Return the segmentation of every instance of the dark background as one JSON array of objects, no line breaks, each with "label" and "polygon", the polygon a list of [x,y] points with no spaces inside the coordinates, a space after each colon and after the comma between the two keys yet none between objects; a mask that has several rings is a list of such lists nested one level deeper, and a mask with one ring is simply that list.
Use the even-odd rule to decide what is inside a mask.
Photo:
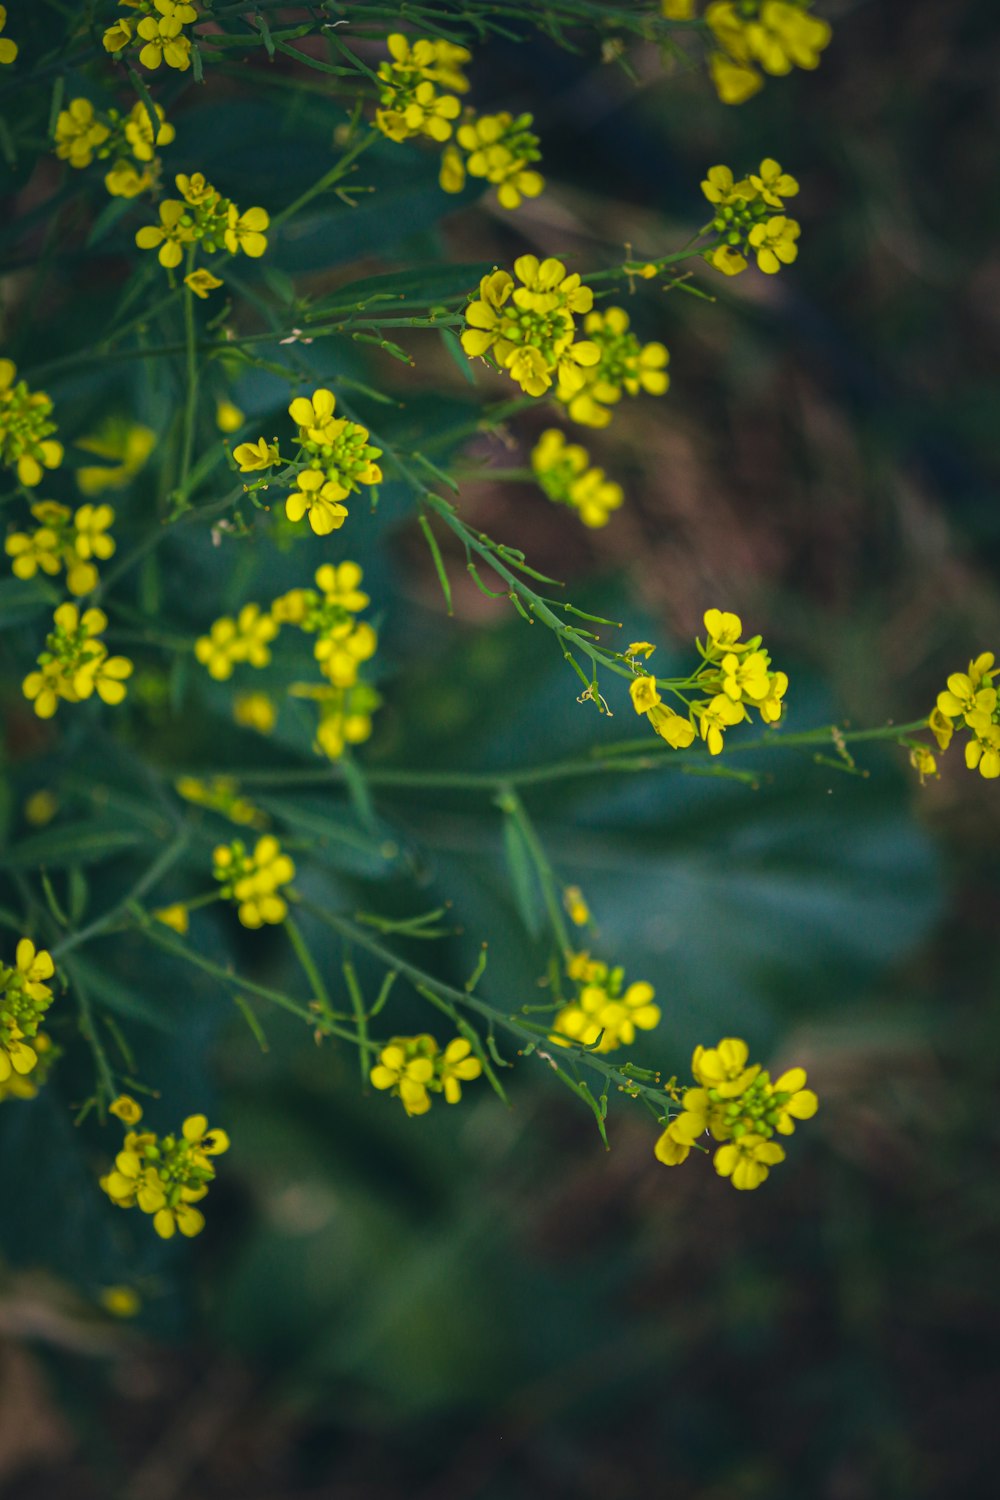
[{"label": "dark background", "polygon": [[[855,777],[785,751],[760,760],[760,789],[668,776],[591,782],[527,801],[562,877],[584,886],[606,951],[655,984],[665,1022],[640,1055],[682,1072],[694,1042],[745,1034],[757,1056],[807,1065],[822,1105],[761,1191],[738,1196],[699,1159],[669,1173],[654,1161],[647,1119],[618,1102],[606,1155],[588,1114],[525,1062],[514,1081],[512,1112],[475,1084],[459,1109],[411,1122],[385,1097],[359,1095],[354,1064],[268,1015],[266,1058],[226,1006],[144,951],[101,945],[123,984],[178,1021],[172,1036],[138,1025],[134,1038],[148,1074],[171,1079],[177,1108],[205,1107],[233,1136],[201,1240],[165,1250],[93,1197],[92,1166],[107,1142],[79,1150],[57,1082],[38,1102],[0,1107],[0,1487],[15,1500],[121,1495],[128,1500],[617,1500],[657,1493],[675,1500],[940,1500],[993,1492],[997,1464],[998,1196],[997,789],[965,770],[956,747],[923,790],[898,749],[864,751]],[[1000,642],[998,479],[997,30],[993,0],[874,0],[836,7],[834,41],[817,73],[776,80],[739,110],[719,105],[700,71],[666,73],[652,48],[630,54],[638,78],[541,40],[480,49],[472,74],[479,106],[534,109],[550,188],[514,217],[440,199],[429,160],[387,149],[361,176],[380,191],[316,227],[316,251],[285,245],[273,263],[322,287],[329,264],[374,272],[428,256],[505,262],[526,248],[566,254],[580,270],[679,245],[705,215],[696,184],[716,161],[744,170],[771,154],[800,179],[801,257],[777,278],[695,276],[717,305],[647,285],[627,304],[636,328],[671,348],[670,394],[627,404],[589,446],[628,496],[607,530],[589,534],[528,486],[475,483],[462,496],[467,512],[627,627],[683,650],[710,604],[738,610],[791,675],[788,727],[912,720],[928,710],[947,673]],[[457,621],[448,621],[403,493],[389,488],[377,524],[349,536],[383,612],[385,707],[368,765],[521,765],[636,732],[624,701],[611,725],[577,704],[556,650],[476,592],[455,559]],[[483,937],[491,940],[490,994],[513,1006],[531,993],[540,965],[511,901],[488,799],[381,797],[378,812],[416,861],[421,908],[454,896],[460,932],[434,950],[439,971],[461,982]],[[184,98],[170,170],[202,168],[239,199],[278,205],[310,180],[340,114],[318,94],[300,106],[243,62]],[[46,291],[49,325],[35,338],[15,293],[8,328],[21,364],[86,344],[110,270],[98,257],[56,265]],[[439,379],[446,395],[429,401],[403,367],[313,348],[318,376],[353,372],[400,395],[400,431],[431,432],[471,396],[436,344],[414,338],[418,380]],[[185,570],[174,618],[204,629],[202,585],[279,592],[313,564],[259,546],[235,583],[232,558],[191,539],[162,565]],[[96,370],[48,385],[79,430],[108,402],[156,426],[164,379]],[[371,869],[362,860],[323,890],[414,908],[410,873]],[[11,808],[38,782],[32,727],[10,693],[5,701]],[[157,730],[163,761],[224,758],[211,719]],[[517,464],[552,413],[532,413],[465,454]],[[282,382],[251,372],[232,388],[247,411],[280,412]],[[144,1310],[128,1325],[99,1312],[102,1285],[135,1285]],[[12,191],[27,211],[60,179],[51,163]],[[266,936],[241,952],[278,984],[284,960]],[[394,1025],[426,1025],[416,999],[402,1001]]]}]

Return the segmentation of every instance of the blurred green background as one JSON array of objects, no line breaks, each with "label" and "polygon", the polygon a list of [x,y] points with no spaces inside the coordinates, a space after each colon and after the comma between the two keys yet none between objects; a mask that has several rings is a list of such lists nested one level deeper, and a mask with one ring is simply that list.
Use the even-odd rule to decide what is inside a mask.
[{"label": "blurred green background", "polygon": [[[655,984],[665,1020],[638,1055],[682,1073],[694,1043],[744,1034],[756,1056],[807,1066],[822,1107],[761,1191],[737,1196],[701,1160],[669,1173],[653,1159],[651,1121],[619,1101],[605,1154],[590,1117],[529,1058],[512,1074],[510,1113],[480,1084],[420,1121],[358,1087],[356,1058],[269,1011],[264,1056],[221,990],[129,936],[88,946],[79,966],[94,999],[127,1030],[146,1078],[169,1081],[163,1124],[199,1107],[233,1135],[200,1241],[164,1246],[94,1189],[110,1136],[70,1124],[90,1063],[74,1052],[37,1101],[0,1104],[0,1488],[14,1500],[222,1500],[625,1500],[654,1493],[676,1500],[939,1500],[991,1492],[997,1461],[1000,1198],[998,1194],[997,793],[949,753],[940,780],[920,789],[900,750],[868,751],[852,777],[786,751],[759,757],[760,789],[669,775],[583,781],[524,797],[562,878],[582,885],[598,923],[594,947]],[[365,159],[357,207],[328,203],[278,240],[253,285],[279,293],[281,272],[314,291],[425,259],[504,264],[524,249],[563,254],[580,270],[677,246],[705,216],[696,184],[716,161],[741,170],[772,154],[801,180],[802,255],[780,278],[695,276],[717,305],[645,285],[627,304],[636,328],[671,348],[670,394],[625,404],[590,451],[626,489],[627,504],[605,531],[589,533],[527,486],[476,481],[462,492],[465,513],[569,584],[571,597],[682,653],[709,605],[738,610],[791,675],[788,727],[912,720],[930,708],[946,674],[1000,641],[997,382],[996,7],[993,0],[874,0],[828,7],[836,35],[818,73],[775,81],[740,110],[719,106],[700,72],[665,71],[654,48],[631,51],[634,74],[542,41],[482,48],[471,71],[478,105],[535,112],[549,192],[513,217],[440,196],[431,156],[385,145]],[[404,490],[389,483],[374,519],[357,512],[337,555],[357,557],[381,617],[383,712],[364,765],[508,769],[634,733],[627,702],[608,723],[583,706],[551,640],[477,593],[455,557],[456,619],[448,620]],[[271,747],[228,725],[230,694],[151,654],[147,703],[114,743],[90,727],[39,728],[17,692],[45,607],[3,580],[4,892],[44,859],[61,894],[60,831],[85,818],[104,840],[144,817],[145,842],[87,870],[97,911],[126,889],[176,822],[173,770],[269,764],[308,753],[305,725],[288,723]],[[376,792],[378,824],[362,838],[339,792],[260,795],[275,818],[329,838],[330,864],[302,876],[314,900],[405,913],[454,900],[454,934],[415,955],[461,985],[488,938],[487,993],[511,1007],[534,997],[545,951],[515,908],[489,797]],[[179,105],[168,170],[201,170],[238,200],[280,208],[322,172],[344,111],[286,61],[233,63]],[[15,240],[4,295],[4,349],[25,368],[87,345],[117,294],[125,229],[93,233],[100,183],[90,202]],[[191,634],[246,597],[269,597],[309,576],[325,546],[187,535],[130,582],[136,606]],[[350,399],[372,426],[412,445],[445,433],[477,399],[431,335],[409,339],[417,371],[331,343],[295,350],[320,380],[361,379],[397,397],[392,408]],[[107,364],[45,381],[72,437],[112,409],[164,432],[181,389],[171,367]],[[274,985],[294,984],[279,934],[248,934],[209,911],[191,927],[200,950]],[[63,176],[54,161],[4,171],[10,223],[43,210]],[[288,398],[285,382],[257,368],[218,384],[270,432]],[[463,457],[520,464],[550,412],[465,448]],[[203,890],[205,857],[225,826],[205,813],[194,858],[162,900]],[[141,536],[157,461],[118,503],[125,535]],[[23,822],[26,795],[59,785],[61,817],[41,836]],[[142,1296],[138,1318],[116,1323],[99,1309],[101,1289],[122,1283]],[[401,1032],[428,1024],[422,1001],[400,995],[391,1022]],[[342,953],[319,926],[308,934],[334,976]],[[40,286],[19,262],[44,255]],[[354,955],[369,995],[379,975]]]}]

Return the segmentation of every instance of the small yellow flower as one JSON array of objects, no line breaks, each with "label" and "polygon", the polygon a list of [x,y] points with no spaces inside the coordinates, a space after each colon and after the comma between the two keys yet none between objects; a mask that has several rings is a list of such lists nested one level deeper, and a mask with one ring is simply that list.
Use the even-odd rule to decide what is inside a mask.
[{"label": "small yellow flower", "polygon": [[771,1167],[784,1160],[786,1154],[783,1148],[775,1142],[752,1133],[748,1133],[719,1147],[714,1156],[715,1169],[720,1176],[729,1177],[735,1189],[744,1190],[755,1189],[767,1179]]},{"label": "small yellow flower", "polygon": [[115,1285],[103,1289],[100,1294],[100,1303],[104,1310],[114,1317],[126,1319],[135,1317],[141,1309],[142,1304],[139,1296],[133,1288],[123,1285]]},{"label": "small yellow flower", "polygon": [[232,402],[227,399],[221,399],[216,406],[216,424],[219,430],[224,433],[232,433],[238,430],[244,423],[246,419],[244,412]]},{"label": "small yellow flower", "polygon": [[239,920],[247,928],[256,929],[266,924],[280,924],[287,914],[287,902],[278,890],[295,878],[295,866],[290,857],[283,853],[279,841],[272,835],[264,835],[257,842],[251,855],[240,841],[217,847],[214,853],[214,876],[221,884],[222,895],[237,904]]},{"label": "small yellow flower", "polygon": [[339,479],[327,479],[324,473],[308,469],[302,471],[298,477],[299,488],[287,497],[285,507],[287,518],[296,523],[308,514],[310,527],[317,536],[324,536],[342,527],[348,515],[347,507],[340,503],[349,492]]},{"label": "small yellow flower", "polygon": [[[14,62],[18,54],[18,44],[8,37],[0,37],[0,65],[8,65]],[[0,33],[5,29],[7,14],[5,5],[0,5]]]},{"label": "small yellow flower", "polygon": [[590,910],[579,886],[568,886],[563,893],[563,904],[568,916],[575,926],[584,927],[590,920]]},{"label": "small yellow flower", "polygon": [[795,220],[779,214],[763,223],[754,225],[749,234],[749,243],[756,251],[758,268],[769,275],[779,271],[782,264],[791,264],[798,257],[797,241],[801,232],[799,224]]},{"label": "small yellow flower", "polygon": [[456,1104],[461,1098],[461,1083],[475,1080],[482,1075],[482,1064],[479,1059],[471,1055],[471,1044],[465,1037],[458,1037],[449,1043],[441,1057],[436,1060],[436,1076],[447,1103]]},{"label": "small yellow flower", "polygon": [[262,436],[256,443],[248,442],[238,445],[234,450],[233,456],[242,472],[252,472],[276,466],[280,461],[278,445],[268,443]]},{"label": "small yellow flower", "polygon": [[396,1037],[380,1051],[378,1063],[371,1069],[369,1077],[373,1086],[380,1091],[391,1091],[394,1096],[399,1098],[408,1116],[424,1115],[432,1108],[429,1087],[435,1078],[435,1060],[439,1053],[438,1045],[431,1035],[423,1034],[415,1037]]},{"label": "small yellow flower", "polygon": [[629,687],[630,696],[635,711],[639,714],[645,714],[662,701],[657,689],[655,677],[647,674],[634,678]]},{"label": "small yellow flower", "polygon": [[918,773],[921,785],[923,785],[927,777],[937,777],[939,773],[935,756],[927,746],[920,745],[911,747],[910,752],[910,763]]},{"label": "small yellow flower", "polygon": [[180,1134],[161,1137],[152,1132],[127,1132],[122,1150],[115,1156],[114,1169],[99,1180],[101,1188],[116,1206],[123,1209],[138,1208],[153,1219],[153,1227],[158,1236],[169,1240],[178,1230],[184,1237],[193,1237],[201,1232],[205,1224],[204,1215],[192,1205],[204,1199],[216,1174],[211,1158],[228,1150],[230,1142],[224,1130],[210,1130],[205,1115],[193,1115],[184,1120]]},{"label": "small yellow flower", "polygon": [[277,710],[273,701],[266,693],[260,692],[237,694],[233,707],[233,716],[235,723],[242,727],[251,728],[262,734],[271,734],[277,721]]},{"label": "small yellow flower", "polygon": [[189,912],[187,906],[182,903],[174,903],[166,907],[161,908],[153,912],[154,918],[182,936],[186,935],[189,929]]},{"label": "small yellow flower", "polygon": [[241,213],[234,204],[230,203],[228,207],[228,222],[224,237],[225,246],[233,255],[239,251],[252,258],[259,258],[265,253],[267,246],[267,239],[264,233],[270,222],[268,213],[262,207],[252,207]]},{"label": "small yellow flower", "polygon": [[55,129],[56,155],[75,168],[85,168],[93,161],[95,152],[111,135],[111,130],[95,113],[92,103],[87,98],[74,98],[65,109],[59,112]]},{"label": "small yellow flower", "polygon": [[96,496],[106,489],[120,489],[126,487],[145,465],[157,443],[156,434],[146,426],[117,418],[107,420],[94,434],[76,440],[77,447],[100,458],[114,461],[107,465],[82,467],[76,471],[76,481],[81,493],[88,497]]},{"label": "small yellow flower", "polygon": [[59,809],[59,800],[51,790],[43,788],[31,794],[26,800],[24,806],[24,817],[29,824],[34,827],[43,827],[52,821]]},{"label": "small yellow flower", "polygon": [[6,1084],[13,1075],[24,1076],[32,1072],[38,1063],[39,1049],[33,1044],[38,1036],[40,1020],[52,1002],[52,992],[46,981],[54,975],[54,962],[46,950],[36,948],[31,940],[24,936],[17,944],[13,966],[9,967],[0,962],[0,1085]]},{"label": "small yellow flower", "polygon": [[185,283],[194,294],[203,300],[207,299],[210,292],[224,284],[222,279],[216,277],[204,267],[187,274],[184,279]]},{"label": "small yellow flower", "polygon": [[799,194],[799,185],[796,179],[783,171],[779,163],[774,158],[766,158],[761,163],[757,174],[750,174],[749,181],[768,205],[780,209],[784,199]]},{"label": "small yellow flower", "polygon": [[137,1124],[142,1119],[143,1111],[141,1107],[135,1099],[127,1095],[119,1095],[108,1107],[109,1113],[115,1116],[125,1124],[131,1126]]}]

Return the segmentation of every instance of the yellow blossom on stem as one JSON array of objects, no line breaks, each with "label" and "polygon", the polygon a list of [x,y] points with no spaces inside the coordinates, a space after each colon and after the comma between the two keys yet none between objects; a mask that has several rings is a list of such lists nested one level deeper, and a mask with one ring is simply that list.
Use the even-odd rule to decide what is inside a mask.
[{"label": "yellow blossom on stem", "polygon": [[0,463],[15,469],[21,483],[29,487],[38,486],[45,470],[58,468],[63,458],[63,446],[51,436],[56,430],[56,424],[49,420],[54,405],[45,391],[31,391],[23,380],[16,381],[16,368],[11,360],[0,358]]},{"label": "yellow blossom on stem", "polygon": [[137,1207],[152,1218],[154,1231],[163,1239],[170,1239],[177,1232],[190,1239],[200,1233],[206,1224],[202,1212],[193,1206],[205,1198],[217,1173],[211,1159],[227,1151],[230,1144],[226,1131],[209,1128],[206,1116],[199,1114],[185,1118],[180,1134],[161,1137],[150,1131],[126,1133],[122,1150],[116,1155],[113,1169],[99,1180],[101,1188],[117,1207],[127,1209]]},{"label": "yellow blossom on stem", "polygon": [[73,703],[88,699],[95,691],[105,704],[116,706],[126,697],[125,681],[133,672],[133,663],[125,657],[109,657],[106,646],[98,638],[107,626],[107,617],[98,609],[89,609],[81,615],[76,604],[60,605],[53,616],[53,629],[46,638],[46,648],[37,658],[39,670],[28,675],[23,682],[23,693],[33,704],[35,713],[41,718],[48,718],[55,714],[60,699]]},{"label": "yellow blossom on stem", "polygon": [[398,1097],[408,1115],[417,1117],[430,1111],[433,1093],[443,1094],[447,1103],[454,1104],[461,1100],[461,1085],[482,1076],[482,1063],[472,1053],[471,1043],[464,1037],[455,1038],[442,1053],[434,1037],[427,1033],[411,1037],[395,1037],[380,1050],[377,1064],[369,1072],[370,1081],[375,1088]]},{"label": "yellow blossom on stem", "polygon": [[277,708],[268,694],[261,692],[237,694],[233,707],[233,717],[236,724],[242,727],[251,728],[262,734],[271,734],[277,721]]},{"label": "yellow blossom on stem", "polygon": [[4,1084],[13,1074],[24,1076],[32,1072],[38,1062],[38,1051],[33,1044],[38,1034],[40,1021],[52,1002],[52,991],[46,982],[55,974],[53,960],[46,950],[37,948],[29,938],[23,936],[17,944],[13,965],[8,966],[0,961],[0,1084]]},{"label": "yellow blossom on stem", "polygon": [[544,493],[554,502],[568,505],[577,512],[582,523],[594,529],[606,525],[613,512],[624,503],[624,495],[621,486],[607,479],[603,469],[590,465],[589,454],[581,445],[566,443],[564,434],[555,428],[544,431],[531,454],[531,466]]},{"label": "yellow blossom on stem", "polygon": [[575,314],[590,312],[594,293],[582,284],[578,274],[567,275],[564,263],[552,257],[541,261],[531,254],[517,258],[513,270],[521,285],[507,272],[497,271],[481,279],[479,299],[473,299],[466,308],[467,330],[460,336],[463,349],[470,358],[489,354],[529,396],[543,396],[555,382],[567,391],[580,389],[586,369],[598,363],[601,349],[590,340],[576,341]]},{"label": "yellow blossom on stem", "polygon": [[573,1039],[600,1053],[606,1053],[633,1043],[637,1030],[651,1030],[659,1024],[662,1012],[653,1002],[655,993],[652,985],[642,980],[624,987],[624,969],[589,960],[588,955],[575,955],[584,963],[570,961],[566,972],[579,983],[576,998],[558,1010],[549,1041],[565,1048]]},{"label": "yellow blossom on stem", "polygon": [[246,662],[257,668],[268,665],[271,659],[269,646],[278,633],[279,625],[270,614],[263,614],[258,604],[250,603],[243,607],[236,618],[222,617],[214,622],[208,635],[200,637],[194,645],[195,656],[215,680],[223,681],[231,677],[234,665]]},{"label": "yellow blossom on stem", "polygon": [[281,923],[287,914],[287,903],[279,888],[294,879],[295,867],[291,858],[282,851],[279,841],[271,834],[258,840],[251,855],[240,840],[217,847],[214,853],[213,873],[221,886],[221,895],[238,906],[238,917],[243,926],[252,929]]}]

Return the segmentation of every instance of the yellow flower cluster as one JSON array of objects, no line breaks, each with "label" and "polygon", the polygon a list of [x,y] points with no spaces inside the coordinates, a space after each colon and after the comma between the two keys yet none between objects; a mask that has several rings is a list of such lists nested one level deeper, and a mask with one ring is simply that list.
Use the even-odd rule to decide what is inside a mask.
[{"label": "yellow flower cluster", "polygon": [[704,259],[727,275],[737,275],[747,268],[748,256],[755,255],[759,270],[772,275],[797,258],[800,224],[782,212],[785,198],[796,195],[800,189],[796,179],[784,172],[776,160],[768,158],[761,162],[758,172],[736,181],[730,168],[721,165],[711,168],[701,185],[703,193],[716,210],[711,226],[721,238],[720,243],[703,251]]},{"label": "yellow flower cluster", "polygon": [[387,1091],[399,1098],[408,1116],[425,1115],[431,1108],[431,1093],[443,1094],[447,1103],[454,1104],[460,1101],[462,1083],[474,1080],[482,1075],[482,1063],[472,1053],[471,1043],[464,1037],[455,1037],[442,1052],[433,1036],[423,1034],[413,1037],[395,1037],[379,1052],[379,1062],[370,1070],[370,1081],[377,1090]]},{"label": "yellow flower cluster", "polygon": [[[966,766],[987,779],[1000,778],[1000,696],[993,680],[1000,674],[993,653],[985,652],[969,663],[967,672],[953,673],[947,678],[947,686],[939,695],[928,722],[942,752],[948,749],[957,722],[970,731],[965,746]],[[916,750],[912,758],[922,776],[936,773],[936,764],[930,751],[923,747],[923,754]]]},{"label": "yellow flower cluster", "polygon": [[152,125],[145,104],[138,101],[127,116],[123,116],[115,109],[96,111],[90,100],[79,96],[58,114],[55,129],[56,155],[78,169],[87,168],[96,158],[112,162],[103,180],[111,196],[134,198],[144,191],[155,187],[159,180],[161,163],[153,147],[171,143],[175,137],[175,128],[166,121],[162,107],[154,105],[158,126],[154,141]]},{"label": "yellow flower cluster", "polygon": [[813,1118],[819,1105],[816,1094],[805,1086],[808,1077],[802,1068],[789,1069],[773,1082],[759,1064],[748,1065],[749,1050],[745,1041],[725,1037],[716,1048],[696,1047],[691,1068],[698,1087],[684,1091],[682,1112],[671,1120],[654,1148],[656,1157],[667,1166],[681,1164],[706,1130],[720,1145],[713,1158],[716,1171],[740,1190],[754,1189],[765,1181],[771,1168],[785,1159],[785,1151],[774,1139],[774,1134],[791,1135],[797,1122]]},{"label": "yellow flower cluster", "polygon": [[[695,738],[696,727],[712,756],[722,753],[725,730],[750,719],[750,709],[756,709],[765,725],[779,722],[788,685],[787,674],[771,670],[769,653],[763,649],[759,635],[745,642],[740,640],[743,629],[739,616],[712,608],[705,613],[706,642],[695,641],[703,663],[693,675],[670,689],[688,708],[687,718],[662,703],[656,677],[642,672],[630,683],[630,694],[635,712],[645,715],[654,730],[673,748],[688,748]],[[706,696],[691,700],[685,696],[688,691],[698,691]],[[645,643],[638,643],[647,659],[653,649]],[[637,648],[631,648],[630,656],[638,654]]]},{"label": "yellow flower cluster", "polygon": [[760,70],[773,76],[783,76],[795,67],[812,70],[818,67],[821,53],[830,42],[832,31],[827,22],[811,14],[812,0],[712,0],[705,12],[705,20],[718,47],[709,57],[710,72],[720,99],[726,104],[740,104],[753,95],[764,85]]},{"label": "yellow flower cluster", "polygon": [[10,359],[0,358],[0,463],[16,470],[19,481],[25,486],[34,487],[40,483],[45,469],[53,470],[61,464],[64,451],[62,445],[50,435],[56,431],[56,424],[50,420],[53,404],[50,397],[43,391],[31,391],[24,380],[16,381],[16,367]]},{"label": "yellow flower cluster", "polygon": [[[0,65],[8,65],[14,62],[18,54],[18,45],[12,39],[0,36]],[[0,3],[0,34],[5,30],[7,15],[6,7]]]},{"label": "yellow flower cluster", "polygon": [[[363,570],[355,563],[346,561],[338,565],[324,563],[315,573],[316,589],[296,588],[274,600],[266,614],[255,603],[244,606],[236,620],[225,617],[213,623],[209,634],[196,641],[195,655],[217,681],[229,679],[236,664],[246,662],[255,667],[264,667],[271,661],[270,644],[283,626],[290,626],[315,637],[313,655],[324,680],[320,683],[292,683],[288,689],[290,696],[314,700],[319,711],[315,748],[333,760],[342,755],[346,745],[361,743],[371,735],[372,715],[382,701],[373,687],[359,680],[360,667],[374,656],[378,645],[377,631],[367,622],[354,618],[371,603],[361,586]],[[277,714],[272,701],[262,694],[252,694],[237,702],[236,721],[269,733]]]},{"label": "yellow flower cluster", "polygon": [[634,1042],[637,1030],[653,1030],[659,1023],[662,1011],[653,1003],[655,992],[653,986],[643,980],[624,987],[624,970],[591,959],[587,953],[577,953],[567,963],[567,975],[577,983],[577,996],[560,1009],[553,1023],[554,1031],[548,1040],[565,1047],[577,1042],[599,1053],[607,1053]]},{"label": "yellow flower cluster", "polygon": [[76,604],[66,603],[56,609],[53,619],[54,629],[47,635],[45,649],[37,658],[38,670],[29,674],[23,681],[23,695],[33,703],[35,713],[41,718],[50,718],[55,714],[60,698],[73,704],[90,698],[95,690],[104,703],[116,706],[126,697],[125,680],[133,673],[133,663],[124,656],[109,656],[106,645],[98,638],[108,625],[107,617],[100,609],[87,609],[81,617]]},{"label": "yellow flower cluster", "polygon": [[269,613],[262,613],[260,606],[254,603],[247,603],[235,618],[221,617],[212,624],[209,634],[198,639],[194,648],[196,658],[216,681],[224,681],[231,677],[235,665],[245,662],[256,668],[266,667],[271,661],[270,644],[278,634],[279,624]]},{"label": "yellow flower cluster", "polygon": [[76,471],[76,482],[82,493],[88,497],[97,495],[108,489],[121,489],[128,485],[144,466],[156,444],[156,435],[149,427],[112,416],[101,424],[97,431],[76,441],[75,446],[97,457],[113,461],[107,464],[83,466]]},{"label": "yellow flower cluster", "polygon": [[[101,1188],[118,1208],[129,1209],[136,1207],[152,1217],[154,1231],[163,1239],[171,1239],[177,1231],[191,1239],[205,1228],[204,1214],[194,1206],[205,1198],[217,1174],[211,1159],[229,1150],[229,1138],[222,1129],[210,1129],[205,1115],[199,1114],[185,1118],[179,1135],[159,1136],[151,1131],[127,1131],[122,1150],[116,1155],[113,1170],[99,1180]],[[128,1123],[138,1123],[142,1113],[135,1101],[123,1098],[110,1108]]]},{"label": "yellow flower cluster", "polygon": [[469,302],[465,313],[467,327],[461,336],[461,344],[468,357],[490,356],[530,396],[543,396],[557,381],[561,400],[568,400],[585,385],[586,371],[600,363],[601,349],[593,341],[576,341],[575,315],[590,313],[594,302],[591,289],[582,285],[579,274],[567,275],[565,265],[557,259],[523,255],[513,263],[519,286],[508,272],[499,269],[482,278],[478,298]]},{"label": "yellow flower cluster", "polygon": [[216,847],[213,857],[213,875],[221,884],[221,895],[237,905],[239,919],[243,926],[253,930],[268,924],[280,924],[287,914],[287,904],[279,889],[295,877],[295,867],[291,858],[282,851],[279,841],[272,835],[265,835],[258,840],[251,854],[240,840]]},{"label": "yellow flower cluster", "polygon": [[233,720],[238,726],[253,729],[262,734],[271,734],[277,721],[277,708],[270,696],[263,692],[237,693],[233,705]]},{"label": "yellow flower cluster", "polygon": [[404,34],[392,33],[385,40],[392,59],[379,64],[380,107],[375,113],[375,124],[382,133],[397,143],[424,135],[440,144],[452,136],[454,122],[462,111],[457,95],[468,91],[469,85],[461,69],[472,59],[467,49],[444,40],[418,39],[412,45]]},{"label": "yellow flower cluster", "polygon": [[216,812],[239,826],[265,827],[267,822],[266,816],[241,794],[236,780],[228,777],[215,777],[209,783],[188,775],[175,781],[175,790],[185,800]]},{"label": "yellow flower cluster", "polygon": [[103,34],[103,47],[114,56],[131,47],[140,45],[138,59],[142,66],[152,71],[158,69],[162,64],[179,71],[186,71],[191,65],[191,40],[183,28],[197,21],[198,13],[195,7],[184,0],[119,0],[119,6],[143,13],[141,19],[121,18]]},{"label": "yellow flower cluster", "polygon": [[670,355],[664,345],[656,341],[642,345],[636,335],[630,331],[628,314],[620,307],[611,307],[603,311],[592,311],[584,320],[584,331],[599,351],[599,361],[586,369],[583,385],[567,384],[561,379],[556,396],[566,406],[571,420],[595,428],[603,428],[610,423],[612,415],[610,408],[620,400],[623,392],[635,397],[641,391],[656,395],[663,395],[669,387],[669,377],[665,370]]},{"label": "yellow flower cluster", "polygon": [[622,505],[624,498],[621,486],[607,479],[602,468],[591,466],[588,451],[580,445],[566,443],[565,435],[557,429],[547,429],[541,436],[531,454],[531,466],[542,490],[551,501],[572,507],[586,526],[596,528],[606,525],[612,513]]},{"label": "yellow flower cluster", "polygon": [[73,512],[67,507],[52,501],[42,501],[31,505],[31,513],[38,524],[31,532],[13,532],[5,540],[5,551],[12,560],[12,571],[19,579],[33,578],[39,569],[48,576],[55,576],[65,566],[67,587],[70,593],[80,597],[96,587],[99,577],[94,560],[106,560],[114,554],[116,544],[108,531],[116,516],[111,506],[85,504]]},{"label": "yellow flower cluster", "polygon": [[9,1100],[30,1100],[36,1097],[47,1081],[55,1064],[62,1054],[62,1049],[55,1045],[47,1033],[39,1032],[34,1036],[32,1047],[37,1056],[37,1063],[28,1075],[12,1071],[5,1080],[0,1080],[0,1103]]},{"label": "yellow flower cluster", "polygon": [[514,118],[508,111],[492,115],[481,115],[461,124],[456,135],[457,145],[446,146],[442,156],[440,184],[446,192],[457,193],[463,189],[467,176],[495,185],[500,206],[510,210],[518,208],[524,198],[535,198],[544,191],[545,180],[533,164],[541,160],[538,137],[532,132],[533,117],[529,112]]},{"label": "yellow flower cluster", "polygon": [[38,1037],[40,1020],[52,1002],[52,991],[45,982],[55,973],[51,955],[43,949],[37,950],[30,938],[24,937],[17,944],[13,966],[0,965],[0,1084],[4,1084],[14,1075],[25,1077],[36,1068],[42,1048]]},{"label": "yellow flower cluster", "polygon": [[[295,461],[302,465],[296,477],[297,489],[286,499],[286,516],[295,523],[307,516],[314,534],[324,536],[343,526],[349,512],[342,502],[363,484],[376,485],[383,477],[377,461],[382,451],[369,443],[369,431],[359,424],[335,416],[337,398],[329,389],[316,389],[311,399],[296,397],[287,409],[298,427],[299,453]],[[237,445],[233,456],[242,473],[263,470],[282,463],[277,444],[269,444],[262,436],[259,441]]]},{"label": "yellow flower cluster", "polygon": [[[145,225],[136,232],[135,243],[141,249],[158,249],[159,263],[167,269],[176,268],[195,245],[207,253],[216,253],[224,249],[232,256],[240,252],[256,259],[265,253],[267,246],[266,230],[270,222],[268,213],[262,207],[253,207],[242,213],[233,201],[225,197],[199,173],[178,175],[174,179],[182,199],[166,199],[159,206],[160,225]],[[204,268],[188,271],[184,283],[199,297],[206,298],[210,291],[222,285],[222,281]]]}]

